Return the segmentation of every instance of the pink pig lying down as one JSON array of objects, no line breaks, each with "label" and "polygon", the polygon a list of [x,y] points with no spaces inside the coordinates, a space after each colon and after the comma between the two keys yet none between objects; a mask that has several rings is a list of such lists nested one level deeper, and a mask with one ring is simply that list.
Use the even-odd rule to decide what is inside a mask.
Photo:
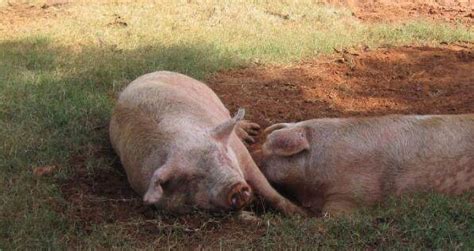
[{"label": "pink pig lying down", "polygon": [[254,162],[241,139],[252,140],[251,135],[255,135],[258,125],[242,120],[245,111],[240,109],[235,117],[231,118],[227,109],[211,89],[199,81],[178,73],[161,71],[143,75],[128,85],[119,96],[110,124],[110,137],[113,147],[118,155],[125,170],[131,187],[139,194],[143,196],[144,202],[174,213],[185,213],[194,208],[198,208],[212,211],[221,210],[238,210],[250,203],[254,192],[259,194],[272,205],[286,214],[305,214],[302,210],[276,192],[270,185]]},{"label": "pink pig lying down", "polygon": [[305,208],[316,214],[323,213],[335,214],[344,213],[363,205],[370,205],[380,201],[390,195],[400,195],[412,192],[432,191],[447,194],[458,194],[474,189],[474,113],[464,115],[394,115],[378,117],[356,118],[330,118],[310,120],[297,123],[284,123],[271,126],[264,131],[269,134],[260,151],[254,152],[255,159],[269,181],[286,192]]}]

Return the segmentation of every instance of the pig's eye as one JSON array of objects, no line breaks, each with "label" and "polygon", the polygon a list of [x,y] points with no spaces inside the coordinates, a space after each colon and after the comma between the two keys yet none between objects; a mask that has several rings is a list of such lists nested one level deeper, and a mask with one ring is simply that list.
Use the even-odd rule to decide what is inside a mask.
[{"label": "pig's eye", "polygon": [[169,187],[171,183],[170,179],[169,179],[165,181],[164,181],[161,183],[160,184],[163,190],[166,190],[168,187],[169,189]]}]

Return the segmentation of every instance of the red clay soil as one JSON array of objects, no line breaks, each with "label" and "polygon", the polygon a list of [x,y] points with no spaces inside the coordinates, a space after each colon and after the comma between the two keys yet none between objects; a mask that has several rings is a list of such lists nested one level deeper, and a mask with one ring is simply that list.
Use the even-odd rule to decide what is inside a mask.
[{"label": "red clay soil", "polygon": [[385,0],[328,0],[323,2],[329,3],[334,5],[343,6],[350,8],[356,17],[363,21],[380,22],[406,21],[408,19],[420,18],[443,21],[454,22],[459,22],[470,25],[474,24],[474,1],[470,0],[403,0],[399,1]]},{"label": "red clay soil", "polygon": [[[289,66],[280,66],[247,68],[227,71],[216,74],[207,81],[231,111],[235,111],[239,107],[245,107],[248,112],[247,118],[266,126],[276,122],[295,121],[324,117],[338,117],[376,115],[395,113],[441,114],[446,113],[474,113],[474,44],[448,45],[440,48],[420,47],[406,47],[368,51],[350,52],[345,51],[338,54]],[[172,236],[178,232],[186,236],[190,248],[200,243],[210,247],[218,247],[221,240],[234,240],[234,243],[247,243],[259,238],[265,234],[265,226],[241,222],[231,217],[211,217],[200,214],[180,217],[164,216],[149,207],[143,206],[141,200],[130,188],[119,163],[115,163],[114,168],[96,170],[92,175],[86,171],[85,157],[78,156],[70,161],[75,171],[74,175],[62,184],[62,191],[68,206],[59,210],[86,232],[92,231],[94,225],[111,224],[119,224],[130,238],[146,245],[152,243],[165,244],[166,236]],[[99,146],[95,157],[113,156],[110,146]],[[103,134],[107,135],[107,128],[103,128]],[[157,241],[157,236],[164,237]]]},{"label": "red clay soil", "polygon": [[351,52],[344,51],[336,55],[305,62],[291,66],[258,67],[227,71],[217,74],[208,80],[209,84],[233,112],[239,107],[247,108],[250,119],[264,126],[279,122],[289,122],[324,117],[340,117],[368,115],[380,115],[390,113],[410,114],[414,113],[423,114],[461,113],[474,112],[474,44],[459,44],[439,48],[421,47],[407,47],[379,49],[373,51]]}]

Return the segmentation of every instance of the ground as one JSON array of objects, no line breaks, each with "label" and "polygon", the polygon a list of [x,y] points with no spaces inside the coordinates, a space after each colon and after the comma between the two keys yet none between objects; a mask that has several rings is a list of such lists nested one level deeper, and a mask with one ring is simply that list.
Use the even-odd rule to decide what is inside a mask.
[{"label": "ground", "polygon": [[[337,7],[319,7],[314,10],[280,3],[257,6],[247,4],[199,6],[193,0],[181,6],[183,14],[159,5],[150,6],[174,18],[157,20],[147,9],[147,3],[123,4],[106,2],[90,6],[67,1],[45,1],[37,3],[5,4],[0,10],[0,32],[5,38],[0,45],[0,60],[5,66],[0,72],[4,86],[0,115],[3,120],[2,173],[4,187],[0,231],[0,248],[63,247],[67,246],[92,247],[229,248],[289,248],[293,247],[360,248],[366,249],[408,247],[473,249],[472,233],[474,226],[474,193],[454,198],[432,194],[424,194],[402,199],[394,198],[374,208],[364,209],[351,218],[324,218],[308,220],[284,217],[268,208],[259,199],[248,209],[256,212],[262,220],[255,223],[242,222],[234,214],[210,215],[200,212],[184,216],[167,215],[145,206],[129,186],[125,175],[107,139],[107,122],[117,93],[129,82],[145,72],[162,69],[180,71],[203,80],[213,89],[232,112],[243,106],[247,111],[247,118],[265,127],[274,123],[325,117],[367,116],[397,113],[406,114],[457,114],[474,112],[474,56],[473,5],[468,1],[363,1],[329,1]],[[242,27],[227,18],[230,14],[244,19]],[[275,26],[289,34],[295,29],[294,38],[270,29]],[[262,31],[252,26],[256,19],[266,30]],[[149,31],[150,27],[165,27],[154,34]],[[167,40],[170,35],[178,37],[182,33],[188,37]],[[200,23],[215,28],[201,31]],[[91,11],[91,17],[83,18],[84,10]],[[141,24],[136,12],[148,22]],[[322,33],[309,34],[320,28]],[[91,32],[83,27],[95,27]],[[20,135],[20,140],[8,135]],[[355,33],[346,37],[347,30]],[[260,139],[251,149],[262,143]]]},{"label": "ground", "polygon": [[255,67],[218,73],[209,80],[209,84],[218,94],[227,106],[235,109],[238,105],[247,108],[251,114],[249,118],[264,126],[268,126],[274,123],[305,120],[313,118],[381,115],[390,113],[411,114],[431,114],[468,113],[474,111],[474,44],[468,43],[436,47],[419,47],[407,46],[395,48],[381,48],[373,50],[343,51],[330,56],[302,62],[292,65],[265,67]]},{"label": "ground", "polygon": [[405,20],[408,18],[418,18],[422,17],[434,20],[439,20],[455,22],[464,22],[472,25],[474,21],[473,4],[469,1],[433,1],[413,0],[391,1],[387,0],[377,1],[327,1],[339,4],[345,4],[350,6],[355,16],[361,20],[373,22],[388,21],[400,21]]},{"label": "ground", "polygon": [[[213,75],[206,81],[209,85],[232,111],[236,111],[240,106],[248,109],[247,118],[260,124],[265,127],[277,122],[299,121],[313,118],[328,117],[369,116],[397,113],[402,114],[456,114],[474,112],[474,43],[465,43],[436,47],[416,47],[410,46],[348,52],[344,51],[333,55],[292,65],[252,67],[221,72]],[[192,216],[165,219],[165,226],[156,227],[156,221],[146,222],[156,217],[151,208],[144,207],[141,201],[127,185],[126,178],[117,162],[114,169],[91,176],[81,172],[83,164],[80,159],[75,159],[76,173],[62,185],[62,191],[66,200],[73,205],[67,217],[73,217],[87,229],[96,224],[107,222],[127,222],[131,219],[139,218],[143,220],[139,225],[141,229],[132,231],[136,238],[152,241],[163,231],[173,231],[177,228],[189,235],[190,245],[194,246],[193,237],[200,243],[203,233],[217,236],[217,238],[206,236],[207,245],[218,247],[219,241],[233,237],[246,242],[265,235],[266,225],[252,226],[229,217],[209,223],[207,217],[198,219]],[[250,148],[258,147],[260,141]],[[240,232],[245,226],[245,233]]]}]

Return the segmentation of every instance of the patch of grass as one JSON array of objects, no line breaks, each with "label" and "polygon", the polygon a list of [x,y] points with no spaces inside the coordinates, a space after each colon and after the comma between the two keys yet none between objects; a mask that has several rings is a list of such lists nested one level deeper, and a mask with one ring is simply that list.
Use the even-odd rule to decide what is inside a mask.
[{"label": "patch of grass", "polygon": [[[90,2],[72,3],[60,8],[23,8],[2,13],[0,35],[0,187],[0,249],[63,248],[72,244],[84,247],[129,247],[138,245],[126,223],[118,222],[94,225],[91,231],[83,229],[75,219],[71,219],[65,212],[72,210],[60,192],[61,182],[70,177],[76,167],[72,160],[79,155],[87,172],[94,174],[110,168],[115,157],[106,153],[108,148],[107,124],[115,95],[129,82],[141,74],[157,70],[169,70],[181,72],[200,79],[219,70],[255,63],[287,63],[346,47],[412,44],[436,44],[440,42],[474,41],[473,28],[420,21],[411,21],[404,24],[369,24],[358,22],[348,10],[314,5],[311,0],[288,4],[283,1],[237,1],[215,2],[171,1],[122,3],[111,1],[102,3]],[[461,199],[438,199],[434,197],[428,201],[427,211],[405,210],[395,211],[383,217],[402,218],[385,230],[371,224],[377,216],[363,216],[350,220],[297,220],[268,215],[267,219],[281,223],[267,227],[263,238],[245,243],[245,227],[235,230],[240,237],[230,240],[215,238],[218,247],[290,247],[300,244],[327,247],[362,247],[382,245],[388,247],[406,242],[414,247],[446,247],[450,244],[473,244],[462,237],[472,229],[472,205]],[[54,164],[58,169],[53,177],[37,178],[32,175],[32,168]],[[177,231],[164,234],[169,239],[154,240],[158,244],[180,244],[190,236]],[[458,219],[448,213],[446,207],[453,203]],[[210,239],[204,235],[192,235],[205,245]],[[434,219],[431,213],[440,209],[442,217]],[[436,220],[446,231],[440,229],[428,220]],[[146,224],[138,220],[136,230]]]},{"label": "patch of grass", "polygon": [[[343,48],[362,45],[377,46],[382,44],[397,45],[412,43],[435,44],[440,42],[469,41],[474,39],[473,29],[465,26],[415,20],[397,24],[373,24],[361,23],[349,10],[316,5],[311,1],[298,1],[298,3],[285,3],[281,1],[265,1],[253,2],[245,1],[217,2],[181,1],[137,2],[124,4],[115,2],[99,3],[94,2],[71,5],[62,9],[50,8],[36,14],[39,22],[21,22],[21,28],[11,26],[19,31],[11,33],[9,28],[0,33],[5,39],[20,39],[35,36],[45,36],[53,40],[55,45],[67,46],[79,53],[83,48],[104,47],[118,53],[122,51],[136,51],[144,46],[166,50],[170,48],[189,48],[198,47],[213,53],[205,53],[204,57],[232,57],[234,62],[222,61],[215,61],[204,69],[194,69],[196,57],[188,57],[172,59],[162,58],[155,59],[159,64],[147,64],[148,70],[176,66],[197,78],[216,70],[250,62],[271,63],[284,63],[319,54],[332,52],[334,48]],[[95,62],[103,60],[94,55],[90,60]]]},{"label": "patch of grass", "polygon": [[460,198],[451,198],[435,194],[420,194],[414,197],[402,199],[393,198],[383,205],[357,212],[349,217],[313,219],[308,220],[281,218],[277,216],[268,216],[275,224],[268,228],[267,235],[262,238],[259,244],[262,248],[273,249],[289,249],[294,248],[313,249],[318,248],[341,249],[361,249],[370,248],[385,249],[389,248],[397,250],[402,249],[472,249],[474,242],[472,238],[474,231],[474,205],[466,202],[472,199],[474,194],[467,194]]}]

